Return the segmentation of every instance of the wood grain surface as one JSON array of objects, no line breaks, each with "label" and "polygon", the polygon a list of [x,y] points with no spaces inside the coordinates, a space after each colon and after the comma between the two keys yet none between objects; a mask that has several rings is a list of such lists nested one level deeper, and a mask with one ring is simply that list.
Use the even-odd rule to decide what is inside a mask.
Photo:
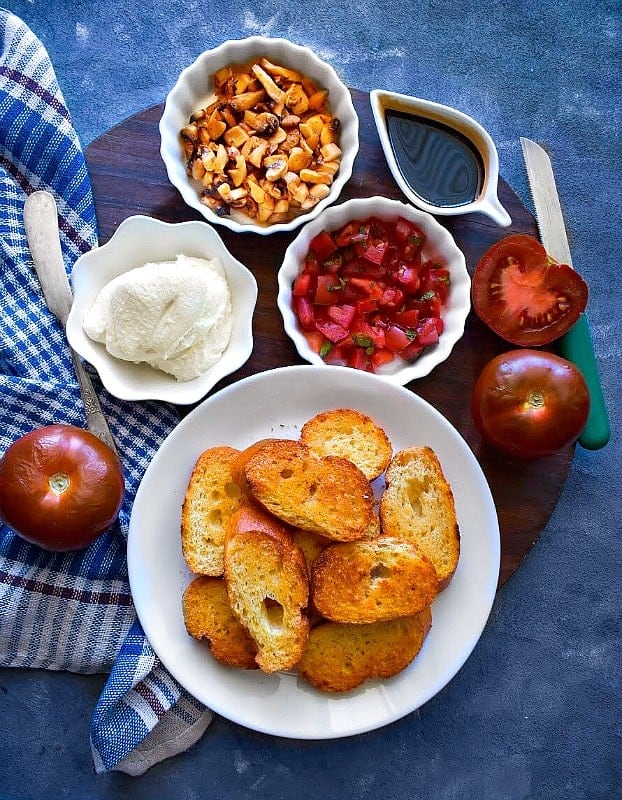
[{"label": "wood grain surface", "polygon": [[[526,463],[506,457],[485,446],[473,425],[470,412],[471,391],[478,374],[490,358],[511,348],[483,325],[471,311],[463,337],[450,356],[427,377],[410,383],[408,387],[440,410],[465,438],[477,457],[488,480],[498,512],[501,535],[501,556],[500,587],[515,571],[538,538],[558,500],[572,460],[574,446],[569,445],[555,455]],[[159,152],[158,124],[164,106],[159,104],[134,115],[92,142],[85,151],[93,188],[101,244],[106,243],[122,220],[131,215],[145,214],[170,223],[202,218],[199,213],[185,205],[176,189],[169,183]],[[303,363],[285,332],[276,304],[278,270],[285,250],[297,232],[264,236],[236,233],[218,225],[218,231],[230,252],[252,270],[260,288],[253,326],[254,348],[251,358],[241,369],[219,383],[213,391],[254,373],[281,366]],[[368,94],[352,88],[351,93],[360,121],[360,148],[351,177],[340,200],[377,195],[405,201],[386,164],[373,119]],[[513,219],[510,228],[500,228],[481,214],[438,218],[450,231],[464,253],[470,273],[481,255],[491,244],[510,233],[519,232],[538,236],[535,220],[509,186],[500,179],[499,198]]]}]

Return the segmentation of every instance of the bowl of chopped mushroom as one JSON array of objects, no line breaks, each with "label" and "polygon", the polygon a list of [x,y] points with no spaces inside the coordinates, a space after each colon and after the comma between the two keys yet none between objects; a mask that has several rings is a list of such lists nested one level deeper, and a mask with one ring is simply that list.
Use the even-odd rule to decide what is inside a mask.
[{"label": "bowl of chopped mushroom", "polygon": [[200,55],[180,76],[168,95],[160,122],[161,153],[169,178],[187,204],[201,213],[210,222],[221,224],[235,231],[265,234],[292,230],[316,216],[337,199],[350,176],[359,145],[359,124],[349,91],[332,67],[307,48],[282,39],[256,36],[227,42]]}]

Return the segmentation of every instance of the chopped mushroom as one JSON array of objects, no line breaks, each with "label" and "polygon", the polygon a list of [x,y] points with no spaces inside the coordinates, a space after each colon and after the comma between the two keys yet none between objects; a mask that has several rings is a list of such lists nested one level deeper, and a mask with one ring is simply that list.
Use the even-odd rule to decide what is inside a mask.
[{"label": "chopped mushroom", "polygon": [[332,182],[340,167],[342,155],[338,142],[339,122],[329,111],[328,91],[294,69],[261,58],[247,65],[227,65],[211,76],[216,96],[205,108],[194,110],[180,134],[188,175],[201,186],[201,201],[220,216],[229,215],[233,209],[263,225],[287,221],[306,211],[328,196]]},{"label": "chopped mushroom", "polygon": [[286,94],[264,70],[259,64],[254,64],[251,69],[263,86],[270,98],[280,104],[284,104]]},{"label": "chopped mushroom", "polygon": [[278,130],[279,126],[279,118],[274,114],[267,112],[256,113],[254,110],[249,109],[244,112],[243,122],[254,130],[260,135],[265,136],[270,136]]}]

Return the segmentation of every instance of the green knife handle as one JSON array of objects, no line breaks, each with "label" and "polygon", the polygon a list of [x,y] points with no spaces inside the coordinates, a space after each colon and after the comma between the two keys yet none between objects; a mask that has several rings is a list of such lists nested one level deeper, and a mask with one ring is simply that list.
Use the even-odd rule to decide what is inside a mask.
[{"label": "green knife handle", "polygon": [[594,352],[591,334],[587,318],[583,313],[576,323],[559,341],[559,346],[561,355],[580,369],[586,381],[590,394],[591,405],[587,422],[578,440],[579,444],[587,449],[594,450],[604,447],[610,439],[610,426]]}]

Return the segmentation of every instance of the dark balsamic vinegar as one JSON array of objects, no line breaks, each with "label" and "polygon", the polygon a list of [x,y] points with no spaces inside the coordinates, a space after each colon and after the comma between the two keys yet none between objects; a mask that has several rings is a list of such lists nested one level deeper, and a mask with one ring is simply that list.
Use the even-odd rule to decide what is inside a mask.
[{"label": "dark balsamic vinegar", "polygon": [[441,207],[457,207],[473,202],[478,198],[482,188],[484,171],[481,156],[471,141],[457,131],[441,123],[388,108],[385,113],[387,131],[396,162],[404,179],[414,193],[430,205]]}]

